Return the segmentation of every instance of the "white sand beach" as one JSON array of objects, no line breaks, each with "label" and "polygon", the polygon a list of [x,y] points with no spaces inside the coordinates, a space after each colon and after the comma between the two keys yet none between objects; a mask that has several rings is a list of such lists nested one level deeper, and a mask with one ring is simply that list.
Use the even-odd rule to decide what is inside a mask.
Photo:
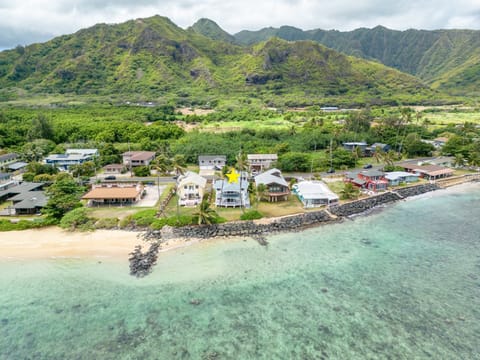
[{"label": "white sand beach", "polygon": [[0,259],[21,259],[44,258],[67,257],[110,258],[122,258],[127,259],[129,254],[137,244],[145,244],[142,240],[137,238],[138,233],[125,231],[99,230],[92,232],[69,232],[57,227],[49,227],[47,228],[18,231],[0,232]]}]

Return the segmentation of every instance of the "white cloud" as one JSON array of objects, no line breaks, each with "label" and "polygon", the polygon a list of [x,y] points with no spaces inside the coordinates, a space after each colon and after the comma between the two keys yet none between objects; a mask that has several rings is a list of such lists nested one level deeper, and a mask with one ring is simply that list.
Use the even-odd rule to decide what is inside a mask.
[{"label": "white cloud", "polygon": [[228,32],[235,33],[243,29],[254,30],[270,26],[290,25],[305,29],[321,28],[326,29],[351,30],[360,27],[371,27],[381,25],[394,29],[402,30],[410,28],[432,29],[445,28],[480,28],[480,4],[478,0],[458,0],[454,2],[445,0],[365,0],[361,1],[345,0],[266,0],[262,1],[245,0],[241,1],[225,0],[144,0],[107,0],[103,1],[89,0],[42,0],[8,1],[0,0],[0,17],[2,21],[0,25],[0,48],[12,47],[18,44],[24,44],[47,40],[54,36],[71,33],[98,23],[117,23],[140,17],[149,17],[157,14],[169,17],[173,22],[182,27],[187,27],[203,17],[212,19]]}]

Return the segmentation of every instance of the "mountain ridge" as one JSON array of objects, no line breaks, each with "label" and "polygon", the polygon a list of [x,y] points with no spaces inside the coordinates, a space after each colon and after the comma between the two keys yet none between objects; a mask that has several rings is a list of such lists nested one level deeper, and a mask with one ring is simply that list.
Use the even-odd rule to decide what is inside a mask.
[{"label": "mountain ridge", "polygon": [[[371,103],[376,104],[406,102],[419,103],[433,101],[440,95],[414,77],[373,62],[347,56],[337,51],[310,40],[293,42],[272,38],[250,47],[236,45],[228,41],[213,40],[193,28],[184,30],[165,17],[156,16],[112,25],[99,24],[72,34],[57,37],[47,42],[0,52],[0,99],[14,98],[15,88],[30,93],[110,95],[115,94],[136,94],[140,96],[154,98],[164,97],[175,102],[209,101],[217,98],[238,97],[257,99],[266,104],[282,104],[343,103],[348,104]],[[204,29],[210,27],[214,35],[222,34],[221,28],[209,21],[202,21]]]}]

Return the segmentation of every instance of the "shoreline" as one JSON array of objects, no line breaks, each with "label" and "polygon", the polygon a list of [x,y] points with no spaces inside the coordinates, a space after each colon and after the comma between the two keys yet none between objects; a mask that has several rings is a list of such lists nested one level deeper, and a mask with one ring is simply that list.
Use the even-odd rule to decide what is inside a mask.
[{"label": "shoreline", "polygon": [[[113,259],[128,261],[129,255],[134,249],[136,245],[141,245],[144,252],[149,246],[149,242],[143,239],[144,231],[110,230],[98,230],[91,232],[74,232],[66,231],[58,227],[49,227],[45,228],[16,231],[2,232],[0,242],[0,261],[9,261],[33,259],[62,259],[67,258],[100,259],[104,260]],[[202,243],[209,243],[214,241],[245,238],[252,238],[252,235],[226,235],[207,238],[193,237],[187,238],[177,237],[162,239],[159,253],[175,250]],[[410,201],[416,199],[435,197],[454,192],[467,193],[473,188],[479,188],[479,183],[468,182],[406,198],[399,201]],[[340,218],[334,221],[325,222],[290,230],[291,232],[333,223],[338,223],[346,219],[352,220],[359,216],[368,216],[384,209],[393,203],[389,203],[384,205],[378,206],[361,213]],[[269,218],[268,222],[273,222],[276,218]],[[270,236],[270,232],[263,235]]]}]

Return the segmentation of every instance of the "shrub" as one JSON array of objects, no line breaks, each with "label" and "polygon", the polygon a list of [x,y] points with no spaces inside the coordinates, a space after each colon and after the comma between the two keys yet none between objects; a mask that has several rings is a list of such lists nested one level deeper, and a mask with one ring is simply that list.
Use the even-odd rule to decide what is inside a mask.
[{"label": "shrub", "polygon": [[264,216],[257,210],[249,210],[242,214],[240,217],[241,220],[253,220],[262,218]]},{"label": "shrub", "polygon": [[72,210],[65,214],[61,220],[59,224],[61,228],[73,230],[78,229],[83,231],[94,230],[94,219],[88,217],[88,211],[85,207],[81,207]]},{"label": "shrub", "polygon": [[150,226],[156,219],[156,210],[154,209],[149,209],[147,210],[143,210],[138,212],[133,215],[132,214],[132,219],[134,222],[136,226],[145,227]]},{"label": "shrub", "polygon": [[105,218],[98,220],[95,224],[95,228],[98,229],[109,229],[116,228],[118,225],[119,219],[117,218]]}]

